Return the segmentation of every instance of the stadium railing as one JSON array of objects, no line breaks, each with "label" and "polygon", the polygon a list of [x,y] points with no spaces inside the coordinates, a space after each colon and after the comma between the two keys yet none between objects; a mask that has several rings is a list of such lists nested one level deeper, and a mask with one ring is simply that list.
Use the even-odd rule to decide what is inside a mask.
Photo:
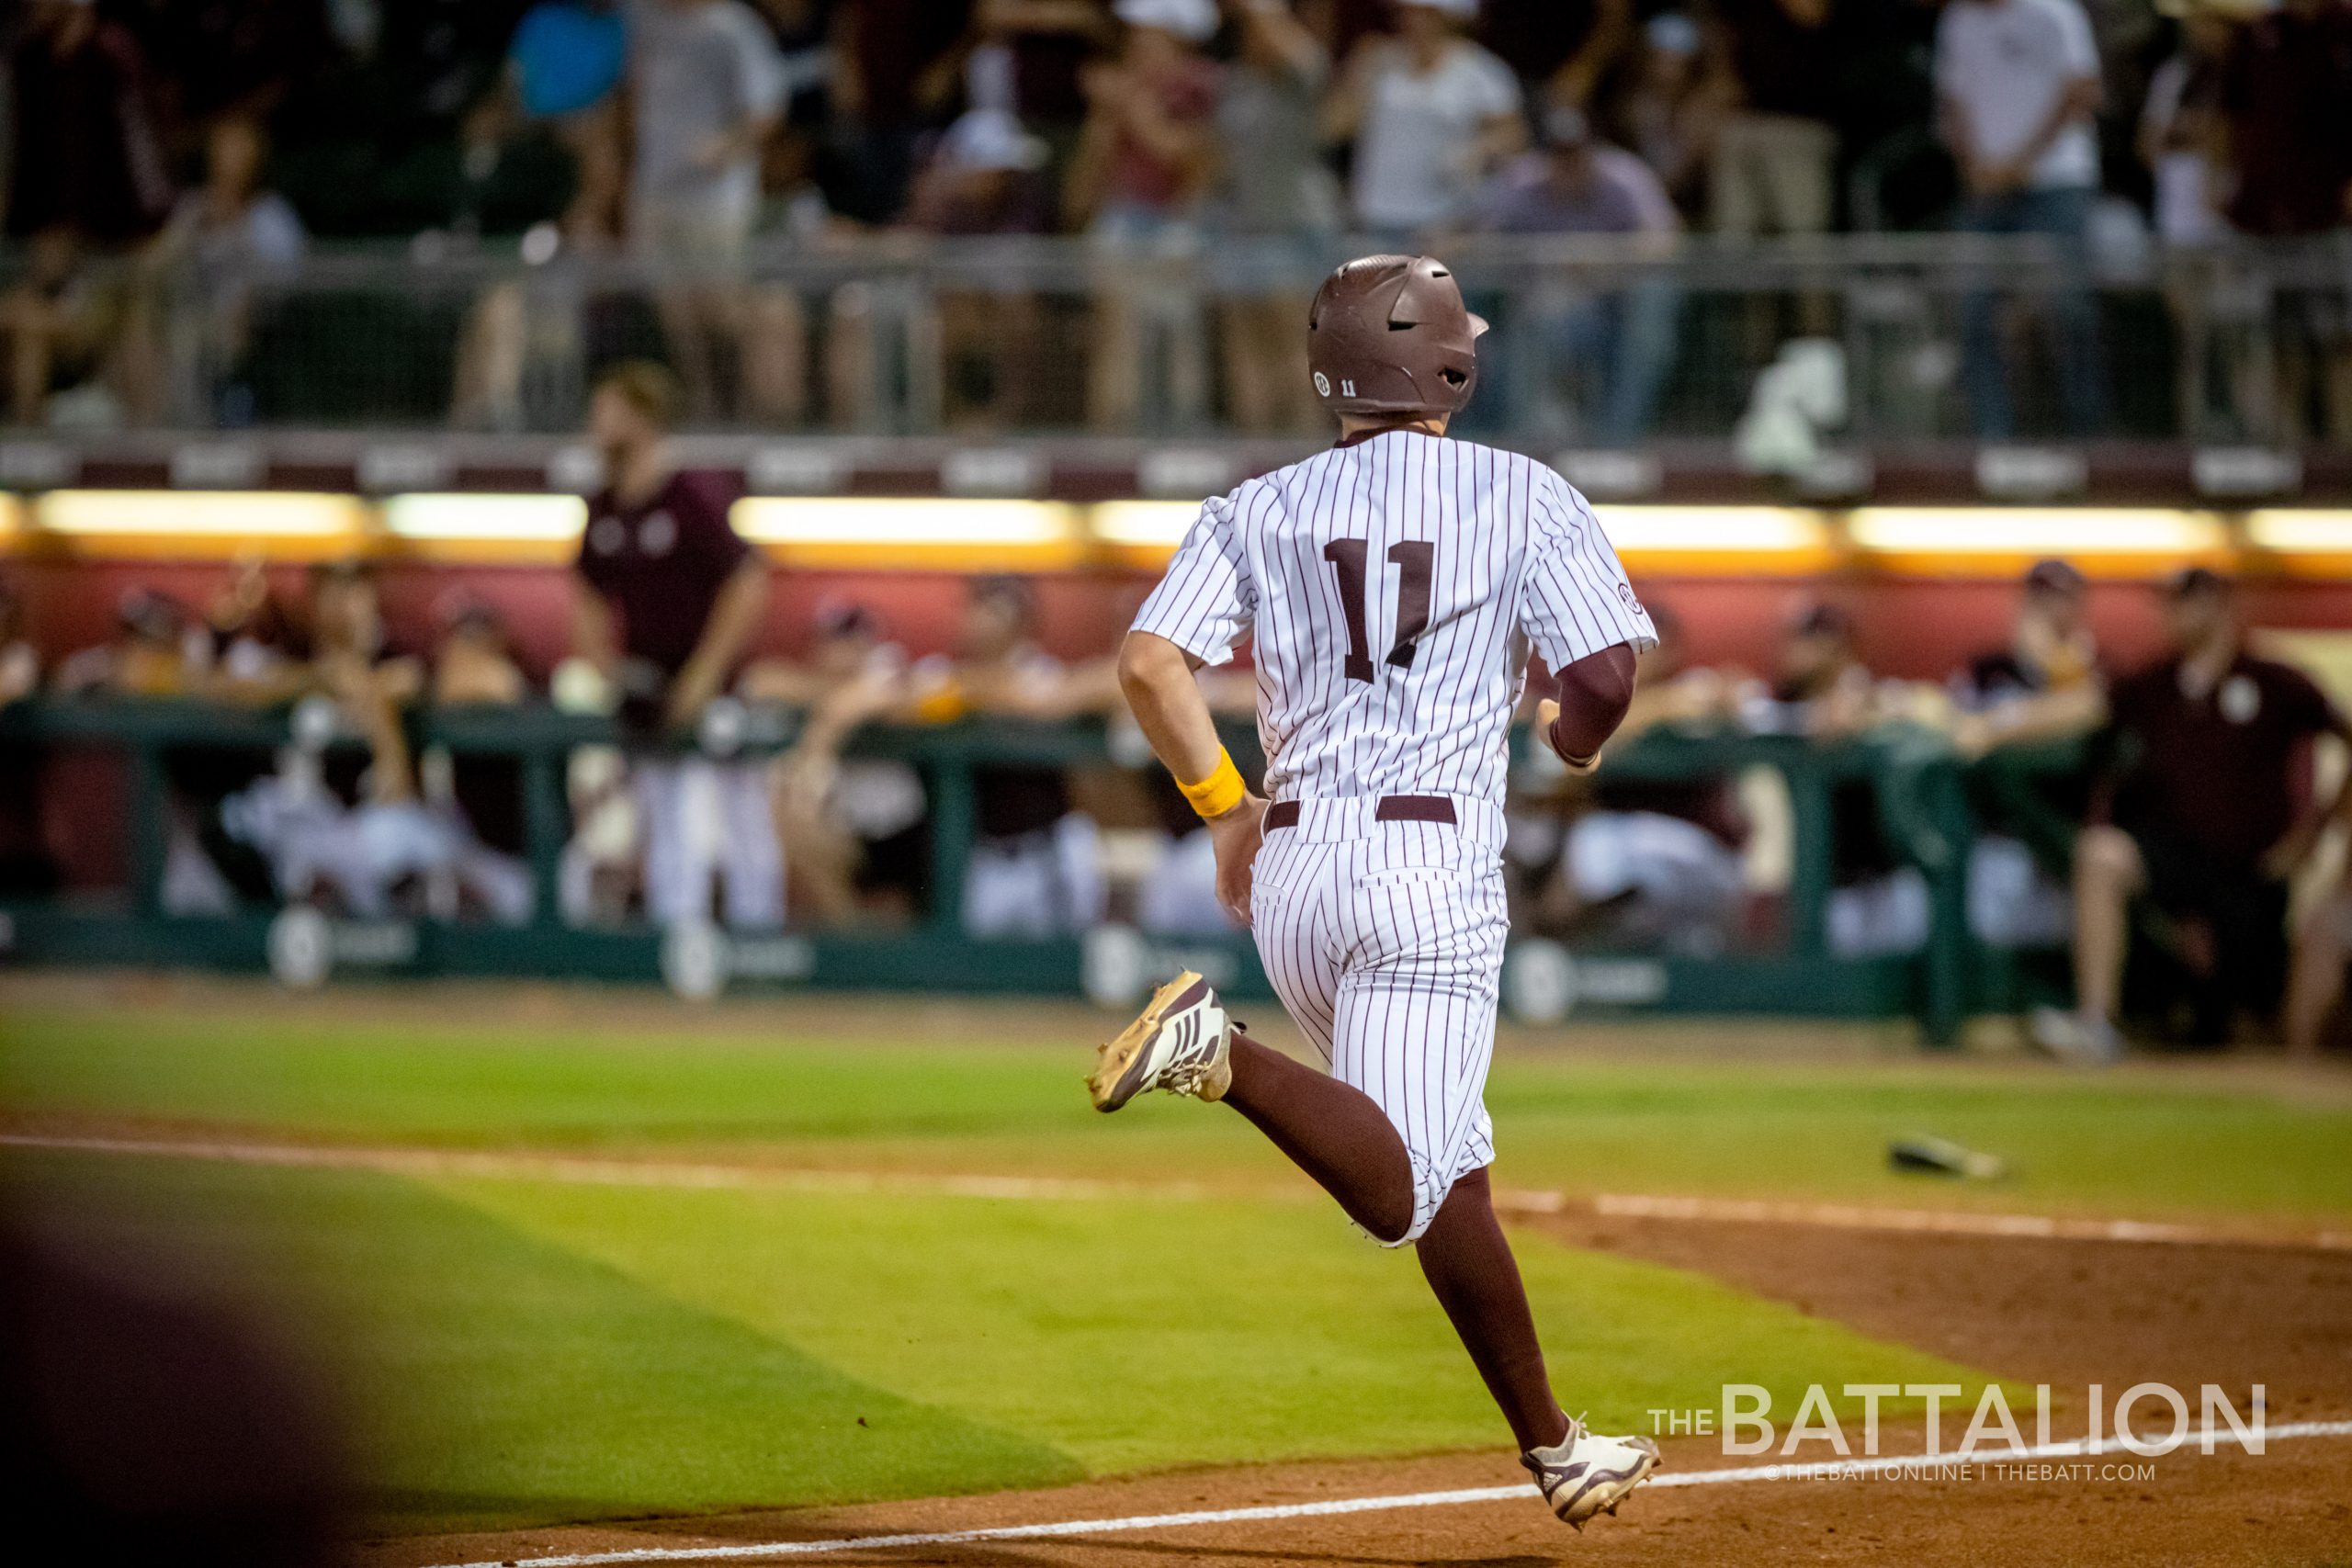
[{"label": "stadium railing", "polygon": [[[127,876],[115,891],[0,901],[0,955],[16,964],[125,964],[265,970],[307,983],[334,973],[389,976],[517,976],[682,984],[695,964],[717,983],[1060,994],[1119,1001],[1173,964],[1195,967],[1245,995],[1267,991],[1248,938],[1158,939],[1119,926],[1052,941],[975,941],[960,928],[962,880],[976,832],[973,770],[989,765],[1102,766],[1112,760],[1102,726],[979,721],[865,731],[853,750],[912,763],[925,778],[931,860],[922,916],[902,931],[803,931],[757,938],[568,925],[558,911],[557,866],[571,828],[564,770],[575,749],[623,742],[609,722],[538,707],[417,712],[411,720],[415,740],[462,754],[510,757],[519,761],[526,854],[537,890],[530,919],[520,926],[406,917],[375,922],[330,918],[311,908],[254,906],[220,917],[167,914],[162,896],[167,835],[175,809],[169,762],[190,752],[357,746],[356,735],[322,733],[288,710],[249,711],[178,699],[28,700],[0,710],[0,754],[11,769],[34,767],[45,752],[94,750],[119,759],[126,779],[119,825]],[[1520,1007],[1542,1018],[1577,1009],[1860,1017],[1917,1016],[1929,1042],[1950,1042],[1973,1010],[2011,1006],[2031,987],[2015,960],[1988,956],[1969,931],[1966,881],[1976,828],[1966,766],[1933,731],[1896,725],[1830,745],[1793,736],[1656,730],[1611,752],[1605,778],[1681,783],[1767,767],[1785,778],[1792,816],[1792,862],[1780,943],[1705,955],[1546,947],[1557,1006]],[[1930,926],[1918,951],[1857,959],[1833,953],[1825,919],[1838,874],[1836,796],[1851,786],[1866,789],[1883,840],[1928,886]],[[742,755],[774,754],[793,741],[797,715],[755,709],[729,743]],[[2064,749],[1977,765],[2045,773],[2075,765]],[[1239,725],[1227,738],[1238,756],[1255,758],[1255,736]]]},{"label": "stadium railing", "polygon": [[[1217,239],[1136,253],[1075,239],[935,239],[885,231],[824,245],[760,244],[742,271],[718,275],[574,254],[545,235],[522,246],[429,237],[403,249],[323,250],[284,274],[119,269],[117,279],[153,306],[132,312],[165,369],[153,423],[179,429],[368,426],[549,432],[576,428],[595,368],[629,353],[675,356],[671,328],[690,321],[715,344],[713,390],[698,425],[921,435],[964,428],[1197,438],[1238,432],[1227,355],[1231,333],[1267,330],[1231,312],[1254,300],[1298,309],[1346,243]],[[1966,302],[1985,293],[2028,306],[2083,287],[2094,291],[2112,434],[2202,442],[2352,443],[2352,410],[2324,407],[2352,283],[2352,232],[2307,241],[2167,250],[2127,232],[2076,254],[2045,238],[1934,233],[1724,242],[1464,236],[1442,246],[1495,327],[1484,390],[1464,430],[1516,441],[1622,446],[1653,434],[1724,437],[1752,408],[1758,378],[1798,337],[1834,345],[1844,363],[1838,408],[1807,410],[1864,443],[1968,435]],[[2005,308],[1999,341],[2023,429],[2055,433],[2062,423],[2049,339]],[[1655,379],[1657,390],[1611,404],[1625,378]],[[1099,376],[1113,367],[1136,383],[1110,389]]]}]

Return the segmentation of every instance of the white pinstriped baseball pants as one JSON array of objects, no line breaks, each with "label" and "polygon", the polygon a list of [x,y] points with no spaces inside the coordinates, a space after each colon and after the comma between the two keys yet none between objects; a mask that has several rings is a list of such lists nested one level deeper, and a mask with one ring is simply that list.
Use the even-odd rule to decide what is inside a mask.
[{"label": "white pinstriped baseball pants", "polygon": [[1372,1097],[1397,1129],[1411,1160],[1416,1201],[1410,1229],[1393,1247],[1419,1240],[1457,1179],[1492,1162],[1492,1124],[1482,1100],[1494,1044],[1499,976],[1509,924],[1501,866],[1503,813],[1489,802],[1451,796],[1458,824],[1375,820],[1376,797],[1301,800],[1297,825],[1268,830],[1254,869],[1253,935],[1269,976],[1291,1018],[1324,1055],[1334,1077]]}]

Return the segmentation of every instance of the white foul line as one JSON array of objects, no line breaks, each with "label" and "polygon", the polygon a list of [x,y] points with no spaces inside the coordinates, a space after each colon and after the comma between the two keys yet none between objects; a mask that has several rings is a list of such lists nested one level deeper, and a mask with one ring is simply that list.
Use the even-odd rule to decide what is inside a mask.
[{"label": "white foul line", "polygon": [[[615,1564],[792,1557],[1305,1518],[1531,1498],[1532,1487],[1524,1483],[1295,1504],[944,1531],[702,1547],[654,1547],[451,1564],[441,1568],[596,1568]],[[2126,1450],[2119,1437],[2110,1436],[2094,1444],[2080,1439],[2017,1449],[1754,1466],[1661,1474],[1646,1484],[1655,1487],[1692,1487],[1791,1479],[1840,1478],[1953,1469],[1968,1464],[2096,1456]],[[2281,1424],[2258,1433],[2263,1443],[2306,1438],[2352,1437],[2352,1420]],[[2214,1434],[2215,1442],[2234,1447],[2244,1441],[2225,1427]]]}]

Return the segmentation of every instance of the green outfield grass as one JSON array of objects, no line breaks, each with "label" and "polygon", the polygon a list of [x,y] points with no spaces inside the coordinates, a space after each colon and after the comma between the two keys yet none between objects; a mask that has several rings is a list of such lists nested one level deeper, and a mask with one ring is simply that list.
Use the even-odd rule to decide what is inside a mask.
[{"label": "green outfield grass", "polygon": [[[91,1008],[15,1014],[0,1034],[0,1102],[11,1119],[183,1136],[647,1152],[856,1169],[1089,1175],[1191,1182],[1206,1191],[1049,1201],[909,1192],[602,1187],[524,1179],[403,1177],[19,1150],[0,1159],[19,1188],[131,1248],[191,1254],[287,1307],[334,1364],[383,1520],[403,1529],[931,1495],[1199,1463],[1498,1447],[1508,1439],[1408,1258],[1369,1247],[1228,1112],[1154,1100],[1098,1118],[1078,1085],[1087,1045],[829,1039],[815,1002],[803,1037],[755,1037],[727,1022],[657,1034],[598,1027],[384,1023]],[[2131,1075],[2098,1080],[1944,1064],[1710,1064],[1509,1053],[1492,1095],[1509,1185],[1995,1203],[2020,1209],[2312,1218],[2352,1211],[2352,1105]],[[2002,1369],[1961,1370],[1698,1277],[1519,1237],[1562,1393],[1601,1426],[1633,1427],[1657,1406],[1713,1406],[1725,1381],[1764,1383],[1787,1413],[1805,1382],[1978,1382]],[[2016,1182],[1976,1194],[1885,1174],[1887,1135],[1935,1130],[2016,1159]]]},{"label": "green outfield grass", "polygon": [[[827,1039],[822,1003],[810,1002],[804,1023],[784,1039],[726,1021],[653,1032],[578,1025],[350,1023],[141,1010],[19,1011],[0,1032],[0,1101],[34,1114],[115,1114],[349,1139],[459,1146],[751,1151],[800,1165],[1089,1175],[1131,1171],[1157,1178],[1283,1184],[1288,1169],[1235,1117],[1154,1098],[1113,1119],[1092,1114],[1078,1084],[1091,1041]],[[2332,1220],[2352,1215],[2352,1090],[2314,1097],[2284,1081],[2224,1088],[2157,1070],[2086,1077],[2028,1062],[2003,1066],[1905,1056],[1872,1061],[1696,1060],[1686,1055],[1552,1053],[1521,1047],[1499,1056],[1489,1089],[1504,1184],[1566,1190],[1792,1197],[2158,1217]],[[2015,1173],[2001,1183],[1955,1186],[1891,1173],[1883,1157],[1889,1138],[1928,1132],[2003,1155]]]}]

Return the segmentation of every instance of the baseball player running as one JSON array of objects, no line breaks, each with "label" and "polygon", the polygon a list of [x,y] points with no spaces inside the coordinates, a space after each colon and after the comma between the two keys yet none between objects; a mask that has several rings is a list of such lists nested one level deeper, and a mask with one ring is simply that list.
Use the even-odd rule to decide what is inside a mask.
[{"label": "baseball player running", "polygon": [[[1445,438],[1448,421],[1473,395],[1482,321],[1468,312],[1450,270],[1433,258],[1376,255],[1345,264],[1324,282],[1308,318],[1313,383],[1343,428],[1335,448],[1208,501],[1123,646],[1120,680],[1140,726],[1215,837],[1220,897],[1248,923],[1283,1005],[1330,1065],[1328,1076],[1253,1040],[1198,974],[1180,974],[1117,1039],[1100,1048],[1089,1089],[1106,1112],[1153,1089],[1231,1104],[1385,1247],[1415,1246],[1424,1273],[1512,1428],[1526,1466],[1558,1517],[1575,1526],[1618,1505],[1659,1462],[1649,1438],[1599,1437],[1568,1417],[1552,1392],[1520,1272],[1490,1203],[1491,1122],[1483,1107],[1508,920],[1500,864],[1510,728],[1532,649],[1560,679],[1558,700],[1540,710],[1549,740],[1572,768],[1589,768],[1631,700],[1635,656],[1656,634],[1591,511],[1564,479],[1527,457]],[[1267,799],[1250,793],[1220,743],[1193,674],[1254,634]]]}]

